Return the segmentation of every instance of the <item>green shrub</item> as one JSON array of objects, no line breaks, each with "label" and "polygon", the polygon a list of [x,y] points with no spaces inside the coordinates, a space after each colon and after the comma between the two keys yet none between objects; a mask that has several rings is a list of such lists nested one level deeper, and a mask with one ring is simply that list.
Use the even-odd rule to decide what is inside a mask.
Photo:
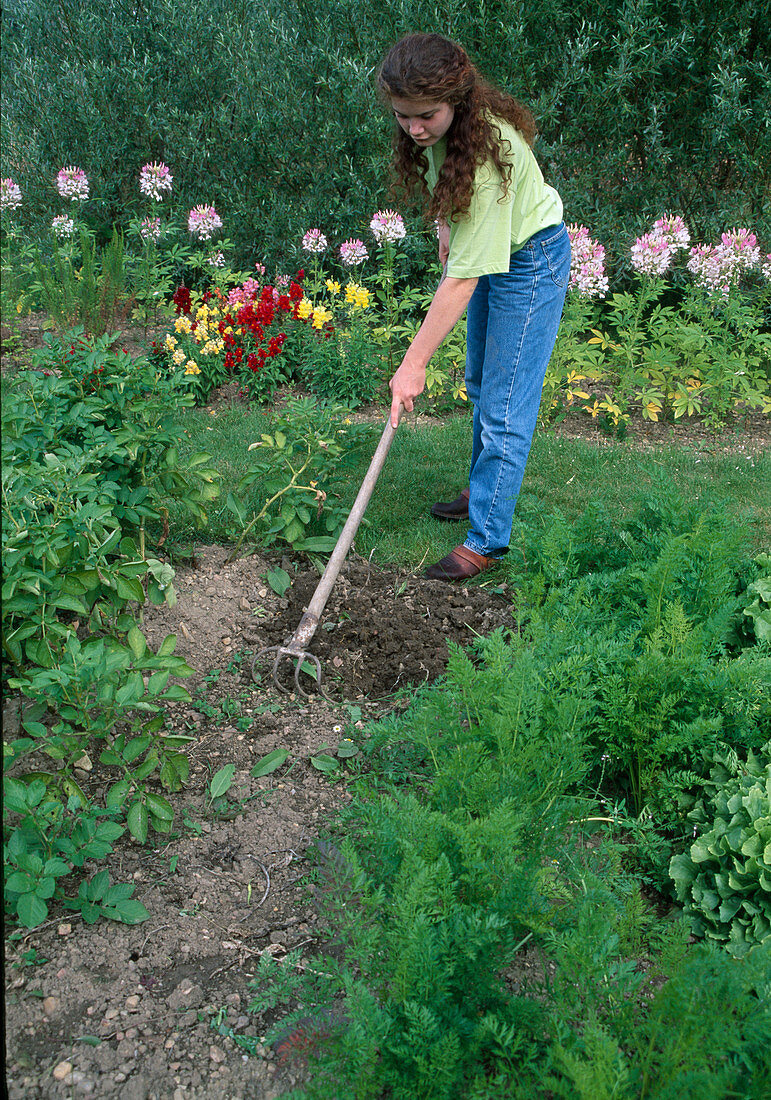
[{"label": "green shrub", "polygon": [[[37,358],[38,371],[18,375],[7,384],[3,405],[3,579],[2,638],[8,687],[29,701],[22,718],[23,735],[4,747],[4,800],[5,904],[14,918],[31,927],[45,919],[49,898],[79,910],[87,921],[103,916],[128,922],[147,918],[128,885],[111,885],[105,871],[81,882],[76,896],[65,894],[67,875],[82,868],[86,859],[106,855],[126,824],[134,839],[144,843],[149,831],[169,832],[174,808],[156,787],[176,792],[187,778],[186,738],[164,737],[162,704],[190,696],[168,679],[192,674],[186,663],[173,655],[175,637],[167,637],[154,655],[135,623],[135,611],[147,599],[174,604],[173,568],[145,552],[145,521],[162,521],[169,499],[176,499],[201,523],[207,518],[203,505],[218,495],[217,476],[204,453],[178,464],[175,405],[192,403],[176,378],[113,348],[114,337],[87,338],[80,329],[63,340],[50,338]],[[110,780],[103,808],[93,805],[80,786],[74,771],[96,753]]]}]

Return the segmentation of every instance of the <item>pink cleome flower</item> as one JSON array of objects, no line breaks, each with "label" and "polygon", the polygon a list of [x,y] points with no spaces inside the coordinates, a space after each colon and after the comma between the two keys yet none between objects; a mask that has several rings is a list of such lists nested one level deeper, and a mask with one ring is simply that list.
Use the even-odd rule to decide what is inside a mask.
[{"label": "pink cleome flower", "polygon": [[140,224],[140,234],[142,239],[158,241],[161,234],[161,225],[160,218],[156,217],[155,218],[145,217]]},{"label": "pink cleome flower", "polygon": [[205,205],[196,205],[188,214],[188,227],[191,234],[199,240],[209,240],[217,230],[222,228],[222,222],[213,206]]},{"label": "pink cleome flower", "polygon": [[722,234],[720,243],[713,245],[697,245],[691,249],[687,267],[696,277],[696,285],[706,290],[710,295],[719,294],[727,298],[732,288],[737,286],[744,272],[759,268],[764,275],[765,269],[757,242],[757,236],[745,228],[738,228]]},{"label": "pink cleome flower", "polygon": [[22,195],[20,187],[16,184],[12,178],[5,178],[0,181],[0,210],[14,210],[19,208],[22,204]]},{"label": "pink cleome flower", "polygon": [[681,216],[677,215],[667,215],[654,222],[653,231],[663,238],[672,246],[678,249],[687,248],[690,242],[690,233]]},{"label": "pink cleome flower", "polygon": [[302,249],[309,253],[320,253],[324,252],[328,244],[327,238],[321,232],[319,228],[312,228],[305,233],[302,239]]},{"label": "pink cleome flower", "polygon": [[602,245],[590,237],[587,226],[573,224],[567,227],[572,249],[571,268],[569,286],[577,288],[580,297],[604,297],[609,286],[604,267],[605,249]]},{"label": "pink cleome flower", "polygon": [[655,232],[649,232],[637,238],[631,249],[631,261],[634,268],[643,274],[651,276],[659,276],[664,274],[669,268],[676,251],[666,239]]},{"label": "pink cleome flower", "polygon": [[403,219],[398,213],[390,209],[376,212],[370,223],[370,228],[378,244],[386,242],[395,242],[402,239],[407,235]]},{"label": "pink cleome flower", "polygon": [[140,172],[139,188],[141,193],[158,202],[163,198],[163,192],[170,192],[172,188],[172,176],[169,168],[162,162],[152,162],[144,165]]},{"label": "pink cleome flower", "polygon": [[651,230],[637,239],[631,249],[631,262],[633,267],[643,274],[650,276],[661,276],[669,269],[677,252],[687,247],[690,241],[690,233],[680,215],[667,215],[655,221]]},{"label": "pink cleome flower", "polygon": [[73,236],[75,229],[75,224],[72,218],[62,214],[54,217],[51,226],[56,236],[61,239],[69,238]]},{"label": "pink cleome flower", "polygon": [[59,172],[56,178],[57,190],[61,196],[72,201],[82,201],[89,197],[89,181],[83,169],[75,166],[65,166]]},{"label": "pink cleome flower", "polygon": [[368,257],[368,252],[365,246],[361,240],[352,238],[343,242],[340,247],[340,257],[343,265],[349,267],[356,266],[364,262]]}]

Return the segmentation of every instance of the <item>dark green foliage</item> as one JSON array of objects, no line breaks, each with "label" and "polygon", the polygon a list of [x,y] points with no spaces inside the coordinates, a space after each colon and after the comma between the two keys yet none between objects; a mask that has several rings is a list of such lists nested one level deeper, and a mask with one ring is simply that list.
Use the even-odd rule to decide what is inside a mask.
[{"label": "dark green foliage", "polygon": [[568,221],[584,222],[616,253],[667,208],[682,214],[694,232],[709,240],[731,225],[748,225],[767,239],[771,141],[765,121],[771,113],[771,27],[765,0],[734,0],[711,6],[692,0],[674,5],[663,0],[527,0],[514,6],[501,0],[415,5],[413,0],[332,1],[319,7],[304,0],[236,0],[6,0],[3,12],[3,173],[18,179],[27,201],[51,217],[52,177],[64,163],[81,163],[93,181],[88,220],[99,232],[139,211],[138,170],[148,159],[163,158],[173,169],[175,196],[181,203],[215,202],[244,262],[293,258],[302,229],[317,224],[332,233],[362,232],[385,196],[390,125],[375,99],[374,72],[385,49],[406,31],[437,30],[463,41],[486,74],[532,106],[542,128],[538,151],[547,177],[563,193]]},{"label": "dark green foliage", "polygon": [[[768,996],[771,973],[771,951],[759,949],[739,964],[724,953],[703,946],[686,954],[671,940],[665,970],[655,975],[669,980],[653,995],[645,1011],[635,1002],[627,1002],[625,1010],[602,1020],[594,1012],[580,1022],[582,1029],[567,1042],[556,1042],[550,1052],[551,1064],[558,1072],[545,1078],[551,1096],[575,1100],[673,1100],[708,1097],[712,1100],[764,1100],[771,1070],[771,1013]],[[594,981],[603,970],[592,968]]]},{"label": "dark green foliage", "polygon": [[[135,609],[146,600],[175,603],[172,566],[145,553],[145,522],[161,520],[172,497],[200,522],[205,521],[204,505],[217,496],[217,476],[204,453],[193,457],[182,470],[177,461],[176,405],[192,404],[173,374],[161,374],[144,360],[134,360],[108,336],[88,338],[78,329],[62,340],[50,338],[36,360],[39,369],[17,375],[5,386],[3,406],[3,577],[2,640],[6,685],[24,699],[23,735],[4,746],[4,836],[5,904],[13,916],[31,928],[45,919],[51,897],[79,911],[87,922],[103,916],[130,922],[148,917],[126,884],[110,884],[105,871],[81,883],[76,897],[64,895],[61,880],[87,860],[106,855],[125,828],[113,819],[122,816],[133,838],[144,844],[150,828],[168,834],[174,811],[156,787],[177,792],[189,775],[185,737],[163,737],[163,706],[190,696],[169,678],[190,676],[192,669],[173,654],[176,638],[168,635],[154,654],[134,622]],[[79,786],[74,770],[88,753],[97,754],[109,783],[100,809]]]},{"label": "dark green foliage", "polygon": [[[378,787],[377,762],[392,750],[410,752],[425,776],[422,794],[393,791],[377,795],[364,783],[338,823],[342,847],[335,858],[325,860],[320,878],[332,944],[345,948],[343,963],[325,955],[297,970],[298,955],[281,964],[264,957],[256,978],[253,1011],[292,1007],[277,1029],[284,1033],[309,1012],[324,1028],[308,1086],[290,1096],[319,1100],[337,1092],[355,1100],[507,1097],[635,1100],[682,1096],[761,1096],[768,1065],[770,953],[752,953],[739,964],[713,949],[688,952],[684,926],[656,920],[623,868],[623,850],[607,838],[600,849],[588,843],[580,819],[587,804],[569,794],[584,776],[580,704],[570,704],[570,686],[555,687],[523,644],[507,645],[499,635],[481,644],[482,662],[477,667],[456,651],[444,684],[427,690],[403,716],[375,726],[369,748]],[[522,967],[526,944],[539,946]]]},{"label": "dark green foliage", "polygon": [[528,567],[527,576],[515,573],[521,609],[528,617],[527,632],[542,669],[541,675],[584,701],[583,727],[595,754],[595,778],[608,797],[626,797],[635,816],[646,810],[676,820],[684,791],[706,775],[705,762],[721,739],[745,751],[763,745],[771,724],[770,659],[763,648],[735,652],[737,624],[741,623],[753,567],[744,547],[744,533],[718,509],[697,509],[663,498],[648,500],[620,532],[604,506],[595,503],[573,526],[560,516],[522,521],[514,541]]}]

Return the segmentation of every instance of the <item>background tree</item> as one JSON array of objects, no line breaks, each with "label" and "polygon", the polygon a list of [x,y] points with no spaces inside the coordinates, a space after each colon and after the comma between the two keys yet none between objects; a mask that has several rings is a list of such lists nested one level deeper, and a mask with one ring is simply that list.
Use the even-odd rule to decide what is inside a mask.
[{"label": "background tree", "polygon": [[547,176],[564,195],[567,220],[585,222],[617,255],[665,209],[682,214],[695,233],[708,240],[730,225],[748,225],[768,244],[771,183],[771,34],[767,0],[728,0],[710,6],[696,0],[557,0],[341,0],[143,0],[7,0],[3,6],[2,111],[3,174],[15,177],[44,225],[54,211],[53,175],[63,163],[83,164],[94,186],[87,214],[97,231],[126,220],[138,210],[137,171],[151,157],[172,165],[177,202],[212,202],[222,211],[241,260],[288,261],[303,227],[317,224],[334,233],[364,229],[373,210],[386,200],[390,120],[377,103],[373,79],[380,55],[397,37],[409,31],[435,29],[462,40],[485,73],[532,106],[542,129],[537,150]]}]

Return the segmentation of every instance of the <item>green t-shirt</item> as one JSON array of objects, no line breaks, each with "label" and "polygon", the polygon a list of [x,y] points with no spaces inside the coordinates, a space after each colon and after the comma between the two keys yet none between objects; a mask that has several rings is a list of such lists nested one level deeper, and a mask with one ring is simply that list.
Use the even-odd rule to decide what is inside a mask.
[{"label": "green t-shirt", "polygon": [[[493,163],[489,160],[477,169],[468,213],[450,223],[450,242],[447,275],[457,278],[469,278],[509,271],[511,254],[523,246],[534,233],[561,222],[563,213],[562,202],[557,192],[546,184],[531,148],[516,128],[497,118],[494,122],[501,130],[501,151],[504,159],[512,164],[508,193],[504,198],[504,181]],[[446,155],[446,137],[427,149],[428,167],[426,178],[429,190],[433,192]]]}]

